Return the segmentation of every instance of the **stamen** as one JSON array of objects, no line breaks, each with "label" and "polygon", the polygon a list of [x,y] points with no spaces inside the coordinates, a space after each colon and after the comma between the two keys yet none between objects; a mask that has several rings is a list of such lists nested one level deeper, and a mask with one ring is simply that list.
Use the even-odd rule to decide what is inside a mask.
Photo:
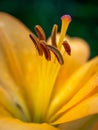
[{"label": "stamen", "polygon": [[56,36],[58,28],[58,25],[55,24],[53,27],[52,31],[51,36],[52,45],[56,47],[57,47]]},{"label": "stamen", "polygon": [[32,34],[29,35],[29,36],[33,42],[35,46],[38,51],[39,55],[42,56],[43,54],[43,52],[41,48],[40,47],[38,38],[32,33]]},{"label": "stamen", "polygon": [[[52,45],[47,45],[46,42],[46,36],[44,32],[44,31],[40,25],[36,25],[35,28],[35,29],[37,36],[33,34],[31,34],[29,35],[35,46],[40,56],[42,56],[44,52],[45,57],[47,60],[51,60],[51,55],[50,51],[52,51],[55,55],[58,61],[61,65],[64,64],[64,61],[62,56],[59,50],[58,49],[60,49],[61,49],[62,42],[65,50],[68,54],[69,55],[71,55],[71,48],[67,41],[65,41],[63,42],[65,35],[67,29],[69,24],[71,21],[71,16],[69,15],[65,15],[61,17],[62,23],[61,32],[58,44],[58,46],[57,45],[56,36],[58,28],[58,26],[56,24],[54,25],[51,33],[51,37]],[[57,50],[57,46],[58,48]]]},{"label": "stamen", "polygon": [[71,21],[71,16],[69,15],[65,15],[61,17],[62,23],[61,31],[58,45],[58,49],[59,47],[60,49],[63,42],[65,35],[66,32],[69,24]]},{"label": "stamen", "polygon": [[45,41],[41,40],[40,42],[39,40],[40,46],[42,49],[44,53],[45,57],[47,60],[51,60],[51,55],[49,49],[48,49]]},{"label": "stamen", "polygon": [[47,45],[47,48],[54,53],[59,63],[62,65],[64,64],[64,61],[62,56],[58,49],[56,47],[49,45]]},{"label": "stamen", "polygon": [[64,41],[63,44],[64,48],[68,55],[71,55],[71,48],[67,41]]},{"label": "stamen", "polygon": [[44,31],[40,25],[36,25],[35,27],[35,31],[39,39],[39,40],[43,40],[46,41],[46,36],[44,32]]}]

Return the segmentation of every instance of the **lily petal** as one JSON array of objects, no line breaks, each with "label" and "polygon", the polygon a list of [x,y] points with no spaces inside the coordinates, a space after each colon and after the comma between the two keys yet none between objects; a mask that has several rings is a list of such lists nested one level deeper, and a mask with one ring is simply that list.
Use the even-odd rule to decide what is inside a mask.
[{"label": "lily petal", "polygon": [[97,129],[92,128],[95,127],[94,123],[95,125],[98,120],[98,115],[94,115],[92,116],[88,116],[84,118],[77,120],[69,122],[62,124],[59,126],[60,130],[94,130],[92,129],[96,130],[98,129],[98,127],[95,128]]},{"label": "lily petal", "polygon": [[[84,90],[82,90],[81,96],[80,97],[79,94],[77,99],[76,97],[74,101],[77,102],[77,100],[81,100],[81,97],[83,98],[84,95],[86,95],[85,91],[84,91],[85,89],[87,93],[88,92],[89,94],[90,90],[92,91],[98,84],[97,83],[98,78],[97,80],[98,76],[98,57],[97,57],[93,59],[86,64],[74,73],[67,81],[64,86],[64,87],[61,88],[61,92],[60,90],[53,99],[52,103],[51,104],[50,110],[48,114],[49,114],[51,110],[52,113],[61,109],[62,112],[65,112],[62,109],[63,106],[67,107],[66,104],[70,101],[73,96],[75,96],[75,93],[76,95],[78,91],[88,82],[87,86],[88,86],[87,88],[86,87],[85,85],[84,89]],[[91,87],[91,89],[86,90],[88,87],[89,89],[89,84]],[[92,77],[92,81],[91,78],[91,76]],[[91,83],[90,81],[91,80]],[[56,114],[55,115],[56,117]]]},{"label": "lily petal", "polygon": [[[39,83],[37,81],[37,69],[35,70],[37,67],[36,62],[37,61],[35,55],[35,51],[34,46],[30,38],[29,39],[29,34],[32,32],[24,26],[21,22],[12,16],[6,13],[2,13],[1,11],[0,16],[0,50],[1,58],[4,60],[0,60],[1,61],[6,65],[6,70],[8,70],[9,75],[10,75],[17,85],[18,87],[24,95],[25,96],[25,100],[27,100],[28,106],[29,106],[31,110],[33,106],[33,101],[29,102],[31,100],[33,100],[33,95],[35,86],[38,86],[35,84]],[[32,94],[29,93],[32,92]],[[25,87],[28,86],[30,87]]]},{"label": "lily petal", "polygon": [[64,113],[62,112],[66,111],[77,104],[81,101],[87,98],[88,97],[89,97],[98,92],[98,71],[95,71],[97,72],[93,75],[91,77],[85,84],[86,85],[83,85],[81,89],[72,97],[70,101],[59,110],[58,113]]},{"label": "lily petal", "polygon": [[[27,58],[25,57],[32,55],[33,52],[34,54],[34,48],[32,43],[29,37],[30,32],[31,33],[22,23],[12,16],[8,14],[4,13],[0,13],[0,45],[2,49],[5,56],[5,60],[7,63],[12,75],[15,79],[16,82],[20,82],[16,80],[18,79],[19,81],[23,75],[21,74],[25,71],[24,66],[27,62],[26,63]],[[18,77],[16,77],[17,75],[18,72]],[[33,57],[32,57],[32,59],[35,59]],[[32,62],[33,60],[31,60],[31,61]],[[24,62],[25,64],[23,64]],[[16,67],[16,71],[15,69]],[[19,77],[20,75],[20,79]]]},{"label": "lily petal", "polygon": [[7,117],[5,116],[9,117],[13,117],[10,112],[5,109],[2,105],[1,103],[0,105],[0,116]]},{"label": "lily petal", "polygon": [[56,128],[44,123],[45,124],[39,124],[29,123],[25,123],[17,119],[7,117],[4,117],[0,118],[0,130],[60,130]]},{"label": "lily petal", "polygon": [[77,37],[72,37],[66,36],[65,39],[67,40],[71,47],[72,51],[72,55],[80,64],[84,64],[88,59],[90,55],[90,50],[89,46],[86,41],[81,38]]},{"label": "lily petal", "polygon": [[98,94],[95,95],[90,97],[81,102],[77,105],[65,113],[57,120],[52,124],[59,124],[70,121],[79,119],[87,116],[90,115],[98,113],[98,102],[97,104],[98,100]]},{"label": "lily petal", "polygon": [[[18,112],[15,112],[19,109],[16,104],[18,104],[20,107],[21,105],[22,111],[26,111],[22,113],[26,113],[24,114],[28,113],[27,110],[28,112],[26,104],[23,98],[23,93],[21,93],[21,91],[18,85],[16,84],[15,83],[13,79],[13,76],[12,78],[8,69],[5,60],[4,62],[4,58],[1,52],[2,52],[0,48],[0,61],[3,61],[1,62],[0,63],[0,103],[7,109],[11,112],[11,115],[13,112],[14,116],[19,114],[14,114]],[[21,113],[21,109],[20,112],[18,113]],[[28,115],[30,114],[26,114]]]}]

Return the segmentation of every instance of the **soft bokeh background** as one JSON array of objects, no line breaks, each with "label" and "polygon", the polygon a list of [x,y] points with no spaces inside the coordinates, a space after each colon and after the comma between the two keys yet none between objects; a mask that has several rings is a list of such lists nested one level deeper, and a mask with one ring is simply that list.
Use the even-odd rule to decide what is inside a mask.
[{"label": "soft bokeh background", "polygon": [[71,36],[78,36],[85,39],[89,44],[91,48],[91,57],[93,57],[98,54],[98,0],[0,0],[0,11],[4,11],[9,13],[20,19],[23,22],[33,31],[34,31],[34,27],[36,24],[40,24],[44,29],[48,37],[51,32],[52,27],[54,23],[57,23],[59,26],[59,31],[60,29],[60,23],[61,25],[60,17],[64,14],[70,14],[72,17],[72,21],[68,29],[67,33]]}]

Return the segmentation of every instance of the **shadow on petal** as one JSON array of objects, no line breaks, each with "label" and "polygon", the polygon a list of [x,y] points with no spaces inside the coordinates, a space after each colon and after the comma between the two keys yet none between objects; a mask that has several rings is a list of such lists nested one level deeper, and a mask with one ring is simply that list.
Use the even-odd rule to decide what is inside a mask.
[{"label": "shadow on petal", "polygon": [[[97,130],[98,128],[98,127],[94,126],[95,123],[98,122],[98,114],[92,116],[88,116],[84,118],[77,120],[66,123],[59,125],[59,128],[62,130]],[[93,129],[93,125],[94,127],[96,129]]]}]

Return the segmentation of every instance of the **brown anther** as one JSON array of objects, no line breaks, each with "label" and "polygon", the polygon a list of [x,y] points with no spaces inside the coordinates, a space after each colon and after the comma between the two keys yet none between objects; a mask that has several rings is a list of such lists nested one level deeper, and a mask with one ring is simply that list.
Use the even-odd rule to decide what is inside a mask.
[{"label": "brown anther", "polygon": [[51,38],[52,44],[53,46],[57,47],[56,36],[58,28],[59,27],[55,24],[52,29]]},{"label": "brown anther", "polygon": [[63,44],[64,48],[68,55],[71,55],[71,48],[68,42],[66,41],[64,41]]},{"label": "brown anther", "polygon": [[58,49],[56,47],[49,45],[47,45],[47,48],[54,53],[59,63],[62,65],[64,64],[64,61],[62,56]]},{"label": "brown anther", "polygon": [[38,38],[32,33],[33,34],[29,34],[30,39],[32,40],[35,46],[38,51],[39,55],[42,56],[43,54],[43,52],[40,46]]},{"label": "brown anther", "polygon": [[44,40],[40,40],[39,43],[40,43],[40,47],[41,47],[44,53],[45,57],[47,60],[51,60],[51,55],[49,49],[48,49],[45,41]]},{"label": "brown anther", "polygon": [[36,25],[35,27],[35,31],[39,39],[39,40],[43,40],[46,41],[46,36],[44,32],[44,31],[40,25]]}]

